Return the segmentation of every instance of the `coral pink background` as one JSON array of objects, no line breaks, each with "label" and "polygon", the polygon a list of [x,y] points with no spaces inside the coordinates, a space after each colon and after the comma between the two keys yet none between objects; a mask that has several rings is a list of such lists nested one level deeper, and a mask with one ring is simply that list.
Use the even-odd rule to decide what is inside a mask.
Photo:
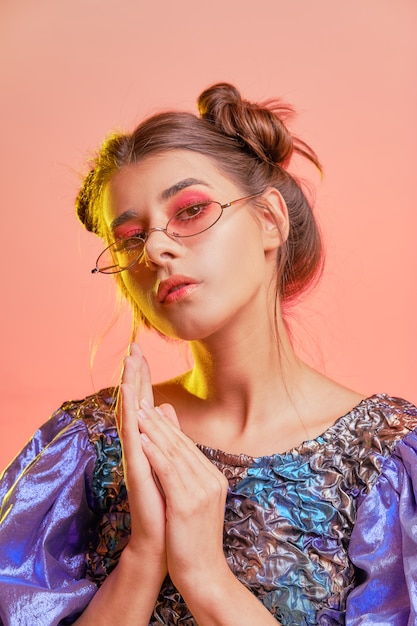
[{"label": "coral pink background", "polygon": [[[1,256],[1,365],[0,467],[10,461],[31,434],[64,399],[81,397],[117,380],[129,333],[129,318],[114,323],[113,279],[89,273],[101,244],[83,230],[73,215],[73,201],[86,158],[112,127],[129,128],[143,116],[168,107],[192,109],[200,90],[219,79],[234,82],[248,98],[260,99],[279,95],[295,105],[299,113],[293,128],[318,151],[326,171],[323,181],[307,170],[315,189],[317,210],[327,241],[327,268],[320,288],[302,304],[292,320],[298,344],[309,360],[336,379],[365,393],[385,391],[417,401],[416,376],[417,249],[416,242],[417,50],[417,4],[412,0],[313,0],[210,1],[73,0],[1,0],[0,11]],[[187,358],[182,348],[143,338],[156,381],[187,367]],[[90,369],[89,350],[98,343],[95,364]]]}]

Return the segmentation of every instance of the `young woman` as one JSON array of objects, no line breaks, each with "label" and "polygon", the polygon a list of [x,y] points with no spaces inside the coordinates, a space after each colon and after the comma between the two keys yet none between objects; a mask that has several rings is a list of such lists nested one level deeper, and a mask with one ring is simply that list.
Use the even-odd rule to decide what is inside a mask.
[{"label": "young woman", "polygon": [[235,626],[362,624],[417,624],[417,513],[415,502],[417,409],[404,400],[378,395],[366,398],[329,380],[303,363],[293,351],[284,312],[287,306],[319,276],[322,260],[320,237],[309,202],[286,167],[295,152],[320,165],[309,146],[289,134],[284,122],[289,109],[272,102],[260,106],[243,100],[234,86],[218,83],[199,97],[200,118],[188,113],[164,113],[148,119],[131,133],[112,136],[102,145],[77,199],[78,214],[85,227],[101,236],[106,244],[94,271],[113,275],[133,308],[136,325],[143,324],[168,337],[189,341],[195,363],[190,371],[154,387],[140,347],[134,342],[125,360],[120,389],[107,389],[83,400],[65,403],[36,435],[3,476],[0,536],[0,618],[2,625],[166,625]]}]

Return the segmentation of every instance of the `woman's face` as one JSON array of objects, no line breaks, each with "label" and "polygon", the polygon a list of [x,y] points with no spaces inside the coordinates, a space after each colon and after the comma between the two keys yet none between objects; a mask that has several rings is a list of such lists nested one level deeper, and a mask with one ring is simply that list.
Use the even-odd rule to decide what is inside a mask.
[{"label": "woman's face", "polygon": [[[220,220],[203,233],[187,238],[174,238],[159,230],[149,233],[142,259],[120,275],[128,292],[151,325],[167,336],[189,340],[204,339],[233,324],[254,324],[260,322],[259,316],[267,310],[268,290],[272,276],[276,250],[266,250],[263,225],[248,201],[244,200],[224,210]],[[220,173],[213,161],[201,154],[184,150],[177,150],[149,157],[137,163],[126,166],[113,175],[104,193],[104,217],[111,239],[122,239],[153,228],[165,228],[169,219],[185,207],[210,200],[223,204],[248,195],[233,182]]]}]

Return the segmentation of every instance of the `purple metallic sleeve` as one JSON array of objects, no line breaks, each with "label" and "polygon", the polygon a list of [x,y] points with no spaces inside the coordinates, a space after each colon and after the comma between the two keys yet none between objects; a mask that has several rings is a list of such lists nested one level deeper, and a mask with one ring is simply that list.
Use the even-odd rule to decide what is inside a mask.
[{"label": "purple metallic sleeve", "polygon": [[85,578],[85,547],[94,516],[89,504],[89,484],[95,461],[95,453],[88,439],[84,423],[63,411],[58,411],[36,434],[19,456],[5,472],[0,483],[1,508],[0,513],[0,623],[4,626],[16,626],[53,625],[72,622],[86,606],[96,591],[96,586]]},{"label": "purple metallic sleeve", "polygon": [[349,553],[351,559],[363,578],[363,582],[350,595],[347,602],[346,626],[368,625],[413,626],[417,623],[417,433],[413,432],[398,443],[392,457],[385,462],[382,473],[378,481],[359,507],[357,520],[351,538]]}]

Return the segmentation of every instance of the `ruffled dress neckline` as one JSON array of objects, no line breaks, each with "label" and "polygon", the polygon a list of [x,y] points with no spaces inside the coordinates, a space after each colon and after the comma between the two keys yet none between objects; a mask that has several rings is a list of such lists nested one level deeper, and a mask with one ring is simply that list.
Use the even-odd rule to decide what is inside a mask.
[{"label": "ruffled dress neckline", "polygon": [[213,448],[204,444],[196,443],[197,447],[211,460],[221,465],[224,465],[243,468],[250,467],[255,463],[261,463],[275,462],[277,458],[294,457],[317,452],[319,448],[323,446],[334,438],[340,436],[341,431],[345,430],[347,424],[355,418],[355,423],[360,411],[366,416],[371,407],[377,403],[388,399],[388,394],[384,393],[378,393],[367,397],[362,400],[349,411],[335,420],[333,424],[322,433],[315,438],[303,441],[298,445],[294,446],[283,452],[279,452],[268,455],[253,456],[243,453],[238,454],[234,453],[230,453],[217,448]]}]

